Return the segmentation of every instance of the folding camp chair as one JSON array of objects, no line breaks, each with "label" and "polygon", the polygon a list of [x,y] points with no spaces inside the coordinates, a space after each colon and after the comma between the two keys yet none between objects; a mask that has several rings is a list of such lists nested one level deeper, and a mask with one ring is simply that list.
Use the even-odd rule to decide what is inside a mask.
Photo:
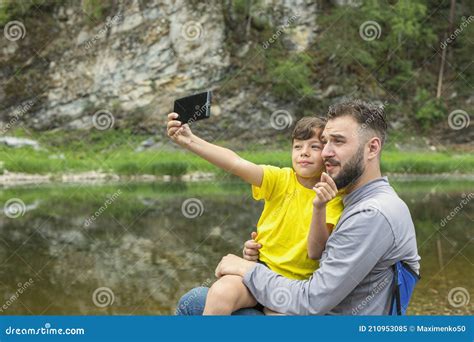
[{"label": "folding camp chair", "polygon": [[402,261],[394,263],[393,267],[395,275],[394,278],[393,292],[393,296],[391,306],[390,315],[405,315],[411,297],[416,284],[420,280],[420,276],[416,272],[411,269],[409,265]]}]

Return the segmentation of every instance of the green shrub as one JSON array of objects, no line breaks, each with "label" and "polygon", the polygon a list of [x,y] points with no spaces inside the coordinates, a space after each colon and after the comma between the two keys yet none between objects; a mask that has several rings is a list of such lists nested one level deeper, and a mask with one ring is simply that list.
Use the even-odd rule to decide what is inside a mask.
[{"label": "green shrub", "polygon": [[134,175],[139,174],[144,172],[140,168],[139,164],[133,161],[125,161],[127,162],[118,163],[114,168],[116,173],[123,175]]},{"label": "green shrub", "polygon": [[41,6],[43,11],[47,8],[62,4],[65,0],[2,0],[0,3],[0,26],[3,26],[11,20],[17,20],[22,17]]},{"label": "green shrub", "polygon": [[102,3],[101,0],[83,0],[82,3],[82,7],[83,11],[87,13],[90,16],[96,19],[102,19],[103,15],[104,8]]},{"label": "green shrub", "polygon": [[418,89],[414,100],[416,106],[415,117],[417,121],[421,126],[423,130],[426,130],[435,124],[436,122],[444,117],[445,109],[441,101],[439,101],[425,89],[420,88],[422,89]]},{"label": "green shrub", "polygon": [[310,57],[305,54],[298,54],[286,59],[278,61],[275,63],[274,67],[270,69],[270,74],[272,78],[273,90],[276,95],[286,99],[290,99],[296,97],[301,98],[299,97],[310,95],[313,91],[310,78],[311,76],[311,70],[309,66],[311,62]]}]

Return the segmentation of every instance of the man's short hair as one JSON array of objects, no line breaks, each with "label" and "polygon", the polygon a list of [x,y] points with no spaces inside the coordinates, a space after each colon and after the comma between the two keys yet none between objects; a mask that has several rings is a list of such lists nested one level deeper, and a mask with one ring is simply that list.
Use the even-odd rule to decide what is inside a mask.
[{"label": "man's short hair", "polygon": [[[326,118],[320,117],[313,116],[309,117],[304,117],[297,122],[294,129],[292,133],[292,141],[296,140],[307,140],[313,138],[316,134],[318,139],[320,139],[321,134],[327,122]],[[320,131],[315,132],[315,129],[317,129]]]},{"label": "man's short hair", "polygon": [[355,119],[360,125],[360,132],[363,133],[367,130],[373,131],[381,140],[383,146],[387,136],[387,123],[383,105],[380,105],[366,102],[361,100],[356,99],[354,100],[349,100],[330,106],[327,117],[331,119],[344,116],[349,116]]}]

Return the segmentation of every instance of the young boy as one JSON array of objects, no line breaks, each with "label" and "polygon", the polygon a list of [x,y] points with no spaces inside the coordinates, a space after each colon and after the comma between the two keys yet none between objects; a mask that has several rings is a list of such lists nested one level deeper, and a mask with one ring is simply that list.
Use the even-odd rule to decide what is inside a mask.
[{"label": "young boy", "polygon": [[[182,125],[176,113],[169,113],[168,118],[168,135],[176,143],[224,170],[238,176],[245,181],[251,184],[254,200],[265,200],[264,209],[257,224],[258,242],[261,246],[259,260],[272,270],[284,276],[294,279],[308,279],[319,265],[316,260],[320,258],[330,232],[337,222],[343,210],[342,200],[332,179],[323,172],[321,153],[323,145],[319,139],[326,122],[322,118],[306,117],[298,121],[292,135],[292,168],[281,168],[265,165],[257,165],[241,158],[231,150],[209,143],[193,134],[187,124]],[[218,279],[209,290],[203,315],[228,315],[241,308],[252,307],[258,304],[242,282],[241,276],[227,275]]]}]

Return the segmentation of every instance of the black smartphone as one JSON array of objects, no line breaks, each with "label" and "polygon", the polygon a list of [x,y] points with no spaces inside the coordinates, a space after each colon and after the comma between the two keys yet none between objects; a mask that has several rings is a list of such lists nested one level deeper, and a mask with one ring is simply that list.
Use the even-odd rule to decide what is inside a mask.
[{"label": "black smartphone", "polygon": [[176,119],[183,123],[191,123],[200,120],[205,119],[210,117],[211,99],[211,91],[207,91],[202,93],[192,95],[175,100],[174,105],[174,111],[180,116]]}]

